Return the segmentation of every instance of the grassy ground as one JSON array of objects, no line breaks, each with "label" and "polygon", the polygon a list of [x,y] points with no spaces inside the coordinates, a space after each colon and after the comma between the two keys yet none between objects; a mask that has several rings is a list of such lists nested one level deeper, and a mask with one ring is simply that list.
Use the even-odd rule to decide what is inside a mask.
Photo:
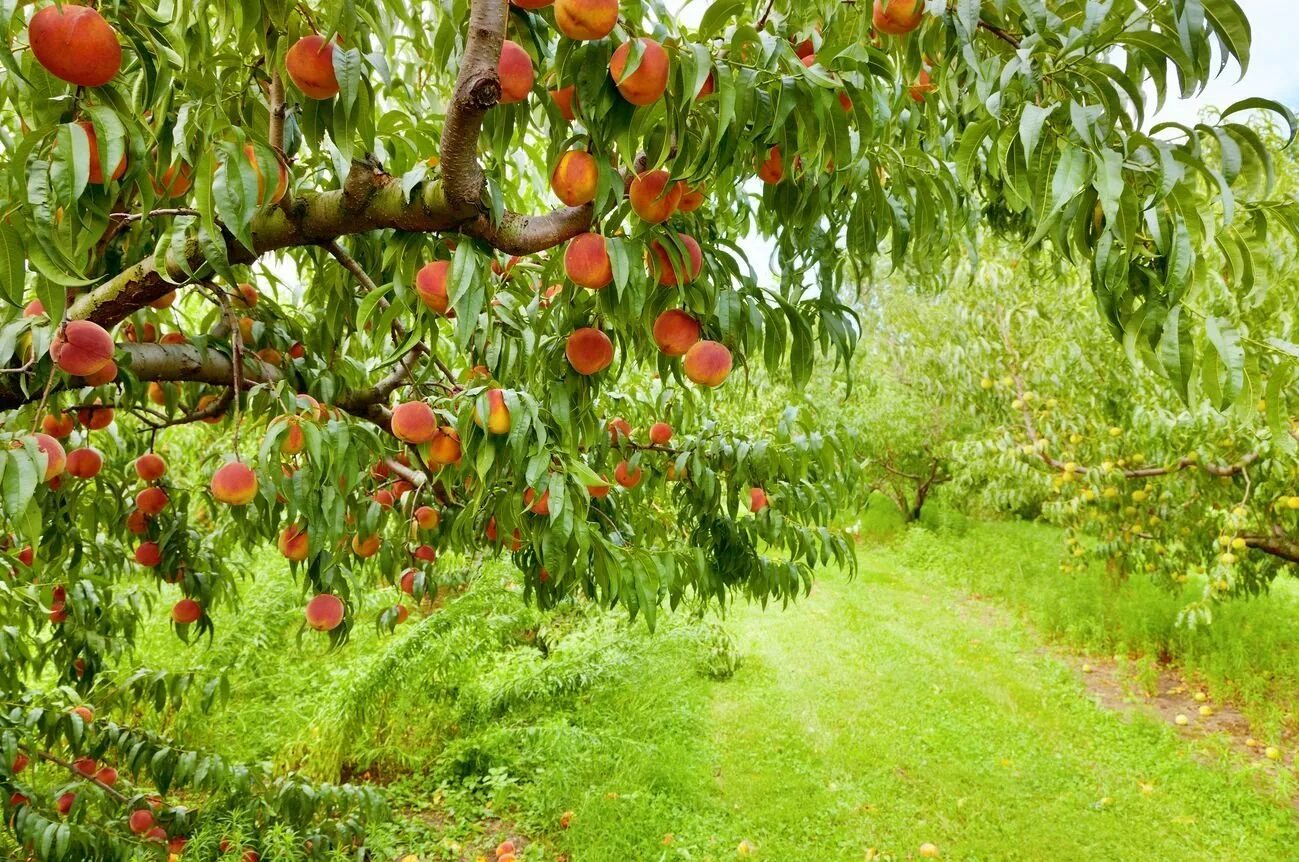
[{"label": "grassy ground", "polygon": [[[974,600],[939,577],[905,570],[888,554],[865,556],[862,577],[851,583],[834,574],[821,580],[810,599],[783,613],[740,610],[731,621],[745,662],[731,681],[713,684],[681,668],[657,672],[631,703],[611,690],[608,705],[593,704],[574,715],[599,740],[615,729],[607,706],[620,705],[625,747],[601,743],[580,775],[543,777],[542,782],[566,788],[577,815],[561,843],[574,862],[632,859],[732,859],[741,841],[752,842],[758,859],[864,858],[871,847],[887,858],[911,858],[924,841],[937,844],[947,859],[1162,859],[1283,858],[1299,835],[1287,802],[1258,788],[1244,770],[1197,761],[1194,748],[1165,726],[1097,710],[1072,671],[1042,649],[1034,633],[1008,615]],[[664,728],[661,713],[694,716]]]},{"label": "grassy ground", "polygon": [[[1137,582],[1115,587],[1098,576],[1060,576],[1058,533],[1026,524],[980,524],[941,514],[904,533],[882,508],[865,518],[861,574],[852,582],[833,572],[820,577],[810,597],[785,610],[736,607],[720,625],[675,614],[656,633],[578,607],[548,617],[522,606],[507,567],[493,564],[471,593],[391,637],[364,630],[342,651],[326,652],[310,637],[297,644],[301,597],[272,559],[263,560],[246,609],[226,625],[213,650],[176,653],[163,626],[145,657],[233,667],[236,698],[213,715],[181,717],[194,742],[326,773],[337,767],[387,783],[399,815],[376,834],[376,859],[414,852],[422,862],[475,859],[508,835],[524,844],[523,862],[566,858],[571,862],[722,862],[742,855],[764,860],[914,858],[922,842],[933,842],[947,859],[1291,859],[1298,834],[1290,770],[1270,771],[1211,737],[1189,739],[1167,723],[1099,709],[1060,648],[1122,654],[1135,683],[1157,655],[1181,660],[1217,696],[1232,695],[1261,726],[1258,735],[1281,732],[1299,690],[1293,657],[1299,635],[1292,593],[1226,606],[1214,627],[1192,631],[1174,626],[1180,599]],[[743,659],[732,678],[716,678],[735,655]]]}]

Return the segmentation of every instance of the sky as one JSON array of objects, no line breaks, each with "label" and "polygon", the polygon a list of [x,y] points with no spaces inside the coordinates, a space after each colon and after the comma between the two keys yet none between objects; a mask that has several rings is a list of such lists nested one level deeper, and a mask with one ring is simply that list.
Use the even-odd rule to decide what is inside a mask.
[{"label": "sky", "polygon": [[[1252,24],[1253,36],[1250,67],[1242,81],[1239,69],[1233,62],[1197,97],[1184,101],[1170,98],[1160,113],[1148,120],[1149,124],[1165,121],[1194,123],[1206,107],[1224,108],[1241,99],[1252,96],[1268,97],[1299,111],[1299,17],[1295,13],[1299,0],[1237,0]],[[740,242],[754,268],[763,273],[771,254],[771,245],[760,237],[749,236]],[[668,7],[674,8],[686,25],[695,25],[713,0],[665,0]]]}]

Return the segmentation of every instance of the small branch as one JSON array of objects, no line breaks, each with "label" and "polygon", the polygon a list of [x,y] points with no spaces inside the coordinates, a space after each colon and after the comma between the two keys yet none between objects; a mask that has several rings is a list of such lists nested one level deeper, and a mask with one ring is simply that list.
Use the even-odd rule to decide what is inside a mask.
[{"label": "small branch", "polygon": [[391,471],[417,488],[423,487],[428,481],[427,474],[412,469],[391,458],[386,458],[385,463]]},{"label": "small branch", "polygon": [[200,214],[197,210],[186,208],[162,208],[143,213],[114,212],[110,214],[110,218],[124,223],[128,223],[149,218],[187,216],[199,216]]},{"label": "small branch", "polygon": [[284,131],[286,111],[283,81],[279,71],[276,69],[272,71],[269,98],[269,126],[268,135],[270,144],[280,158],[285,158],[284,147]]},{"label": "small branch", "polygon": [[1000,28],[985,21],[980,20],[978,24],[978,28],[983,30],[1002,40],[1017,50],[1021,47],[1021,43],[1019,38]]}]

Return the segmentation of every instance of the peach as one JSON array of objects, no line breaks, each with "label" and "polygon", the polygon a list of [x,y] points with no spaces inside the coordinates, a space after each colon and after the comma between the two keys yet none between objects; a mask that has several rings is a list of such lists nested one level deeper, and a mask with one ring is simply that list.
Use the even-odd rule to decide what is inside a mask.
[{"label": "peach", "polygon": [[50,357],[60,369],[75,376],[84,376],[99,371],[113,358],[115,347],[112,338],[104,328],[93,322],[84,320],[75,320],[69,322],[56,333],[49,349]]},{"label": "peach", "polygon": [[32,436],[36,443],[37,449],[46,455],[46,465],[43,479],[47,482],[61,475],[65,471],[67,457],[63,446],[55,439],[49,435],[38,432]]},{"label": "peach", "polygon": [[566,37],[573,40],[599,40],[609,35],[616,25],[619,15],[619,0],[555,0],[554,14],[556,27]]},{"label": "peach", "polygon": [[576,93],[574,84],[548,92],[550,97],[560,112],[564,120],[571,123],[576,119]]},{"label": "peach", "polygon": [[309,540],[306,528],[298,525],[294,524],[286,527],[280,534],[278,541],[278,547],[283,556],[291,561],[300,562],[305,561],[309,555]]},{"label": "peach", "polygon": [[282,454],[292,456],[301,452],[305,446],[305,435],[297,418],[293,417],[287,422],[288,428],[281,441],[280,450]]},{"label": "peach", "polygon": [[[203,395],[196,404],[196,412],[204,412],[214,407],[220,400],[217,395]],[[221,422],[225,414],[223,410],[215,415],[206,417],[202,421],[208,424],[217,424]]]},{"label": "peach", "polygon": [[29,764],[30,760],[27,754],[19,750],[13,759],[10,772],[13,776],[21,773],[26,769]]},{"label": "peach", "polygon": [[105,185],[108,181],[120,179],[125,172],[127,165],[126,153],[124,151],[110,178],[105,179],[97,137],[92,122],[83,120],[76,123],[82,128],[87,136],[89,149],[88,160],[88,183],[95,185]]},{"label": "peach", "polygon": [[89,386],[97,386],[104,385],[112,381],[116,378],[118,370],[116,364],[110,360],[99,371],[83,376],[83,382]]},{"label": "peach", "polygon": [[874,0],[873,9],[873,23],[876,30],[889,35],[905,35],[917,29],[922,23],[925,7],[925,0]]},{"label": "peach", "polygon": [[136,508],[147,516],[154,517],[166,509],[169,503],[169,498],[165,491],[161,488],[154,486],[142,490],[138,493],[135,500]]},{"label": "peach", "polygon": [[624,488],[630,489],[636,487],[640,482],[644,472],[638,467],[632,468],[628,461],[624,460],[615,467],[615,481]]},{"label": "peach", "polygon": [[619,417],[609,421],[606,427],[610,434],[611,444],[617,446],[623,438],[630,439],[632,432],[631,424],[624,419]]},{"label": "peach", "polygon": [[139,457],[134,464],[135,470],[140,479],[151,482],[159,479],[166,474],[167,467],[164,458],[154,453],[150,452]]},{"label": "peach", "polygon": [[421,572],[417,569],[411,568],[405,570],[400,576],[398,584],[400,590],[409,595],[415,595],[416,581]]},{"label": "peach", "polygon": [[417,547],[411,555],[417,560],[431,563],[436,561],[437,555],[436,549],[429,545],[425,544]]},{"label": "peach", "polygon": [[99,767],[93,758],[87,757],[83,757],[75,760],[72,765],[74,770],[81,775],[87,777],[93,776]]},{"label": "peach", "polygon": [[798,42],[794,43],[794,37],[791,37],[791,42],[794,46],[794,50],[796,54],[800,59],[804,59],[810,55],[814,54],[815,50],[814,42],[810,37]]},{"label": "peach", "polygon": [[618,90],[625,100],[636,106],[646,106],[652,104],[662,97],[667,87],[670,65],[669,56],[660,43],[646,37],[641,37],[642,55],[640,63],[630,74],[626,74],[631,51],[631,42],[623,43],[614,52],[610,61],[610,71]]},{"label": "peach", "polygon": [[715,93],[716,89],[716,85],[715,76],[711,70],[695,96],[696,101],[701,100]]},{"label": "peach", "polygon": [[420,506],[413,512],[413,519],[419,529],[426,530],[433,530],[437,528],[440,522],[440,514],[438,510],[429,506]]},{"label": "peach", "polygon": [[409,610],[402,604],[394,605],[394,610],[396,617],[395,622],[399,625],[405,622],[409,617]]},{"label": "peach", "polygon": [[756,513],[760,512],[768,506],[768,498],[763,489],[759,487],[750,488],[750,495],[749,508],[751,512]]},{"label": "peach", "polygon": [[784,169],[781,151],[778,146],[773,146],[769,151],[767,159],[758,167],[758,177],[765,183],[772,185],[780,183],[784,177]]},{"label": "peach", "polygon": [[325,632],[333,630],[341,624],[344,614],[344,605],[341,599],[331,594],[319,594],[312,598],[308,603],[305,610],[305,615],[308,626],[317,631]]},{"label": "peach", "polygon": [[446,315],[449,307],[449,295],[447,287],[451,266],[451,261],[433,261],[422,267],[416,274],[415,287],[420,299],[426,307],[438,314]]},{"label": "peach", "polygon": [[382,542],[378,535],[372,535],[363,537],[358,534],[353,536],[351,543],[352,549],[355,554],[363,559],[373,557],[378,551]]},{"label": "peach", "polygon": [[631,182],[629,196],[633,211],[644,221],[654,224],[662,223],[675,213],[683,195],[681,185],[672,182],[668,171],[660,169],[640,174]]},{"label": "peach", "polygon": [[245,506],[256,497],[258,490],[258,479],[253,470],[238,460],[227,463],[214,472],[210,485],[211,494],[220,502],[233,506]]},{"label": "peach", "polygon": [[438,430],[437,419],[432,408],[422,401],[411,401],[399,404],[392,409],[390,426],[392,434],[400,440],[417,445],[430,441]]},{"label": "peach", "polygon": [[649,430],[649,439],[652,444],[660,446],[666,445],[672,439],[673,433],[673,429],[668,423],[659,421],[653,424]]},{"label": "peach", "polygon": [[245,144],[244,153],[246,158],[252,167],[257,181],[257,198],[259,203],[277,204],[282,200],[287,191],[288,175],[286,168],[276,155],[277,171],[277,183],[271,198],[267,201],[266,194],[266,184],[257,155],[255,147],[251,144]]},{"label": "peach", "polygon": [[663,286],[674,286],[691,283],[701,274],[703,263],[702,251],[697,241],[692,236],[678,232],[677,237],[684,251],[678,251],[675,247],[671,251],[657,239],[651,243],[649,257],[651,274],[657,274],[658,283]]},{"label": "peach", "polygon": [[524,495],[524,504],[532,513],[540,515],[550,515],[549,500],[549,490],[545,491],[538,496],[534,490],[530,488],[525,490]]},{"label": "peach", "polygon": [[919,74],[914,83],[909,86],[908,91],[911,98],[918,103],[923,103],[925,98],[929,93],[934,91],[936,87],[932,82],[931,76],[928,70],[922,69]]},{"label": "peach", "polygon": [[118,773],[116,769],[112,767],[106,766],[97,770],[95,774],[95,780],[104,785],[111,787],[116,785],[118,778]]},{"label": "peach", "polygon": [[185,195],[192,186],[192,176],[190,167],[183,162],[178,162],[166,168],[160,180],[153,181],[154,192],[159,196],[165,198],[173,198]]},{"label": "peach", "polygon": [[461,457],[461,443],[457,432],[449,426],[445,426],[435,434],[429,444],[429,456],[430,460],[441,466],[457,463]]},{"label": "peach", "polygon": [[203,613],[201,606],[197,601],[189,598],[181,598],[173,607],[171,613],[172,620],[178,624],[190,624],[199,620]]},{"label": "peach", "polygon": [[501,435],[509,433],[511,425],[510,414],[504,398],[504,391],[500,389],[491,389],[486,391],[480,399],[485,398],[488,408],[488,419],[485,427],[480,414],[478,404],[475,405],[473,417],[476,424],[490,433]]},{"label": "peach", "polygon": [[551,178],[551,187],[558,198],[568,206],[581,206],[592,202],[596,197],[599,175],[598,163],[591,154],[582,150],[570,150],[562,155],[556,165]]},{"label": "peach", "polygon": [[564,258],[564,267],[566,276],[577,285],[595,290],[602,289],[612,283],[613,279],[611,260],[608,253],[606,238],[596,233],[586,233],[579,235],[571,240],[566,248]]},{"label": "peach", "polygon": [[732,370],[732,357],[729,349],[719,342],[701,340],[691,347],[684,356],[683,369],[687,378],[699,385],[707,387],[716,387],[726,380]]},{"label": "peach", "polygon": [[137,835],[144,834],[154,827],[155,822],[153,813],[148,809],[139,809],[132,812],[128,818],[128,825],[131,832]]},{"label": "peach", "polygon": [[76,799],[76,794],[71,792],[66,792],[58,797],[56,804],[56,809],[60,815],[67,816],[74,806]]},{"label": "peach", "polygon": [[177,298],[177,291],[172,290],[155,300],[149,303],[150,307],[159,310],[164,310],[171,307],[175,302]]},{"label": "peach", "polygon": [[139,565],[150,568],[156,567],[161,561],[161,552],[158,543],[151,541],[146,541],[137,546],[134,552],[134,559]]},{"label": "peach", "polygon": [[28,303],[25,307],[23,313],[23,317],[36,317],[45,315],[45,310],[43,304],[38,298]]},{"label": "peach", "polygon": [[259,294],[257,290],[253,285],[246,283],[241,283],[237,285],[238,297],[233,303],[236,307],[244,309],[251,309],[257,305],[259,298]]},{"label": "peach", "polygon": [[683,355],[696,343],[701,340],[701,328],[699,322],[685,311],[678,309],[670,309],[661,313],[655,320],[653,327],[653,337],[660,351],[666,355],[674,357]]},{"label": "peach", "polygon": [[101,453],[93,447],[84,447],[68,453],[66,461],[66,470],[68,474],[76,478],[85,479],[93,478],[102,470],[103,460]]},{"label": "peach", "polygon": [[52,75],[71,84],[86,87],[98,87],[106,84],[119,72],[122,61],[122,52],[116,32],[95,9],[65,1],[61,6],[51,3],[37,12],[31,20],[28,32],[29,45],[35,59]]},{"label": "peach", "polygon": [[147,387],[147,396],[150,401],[155,404],[161,406],[165,405],[167,400],[167,391],[163,384],[151,380]]},{"label": "peach", "polygon": [[134,535],[142,535],[146,533],[148,529],[149,521],[148,517],[142,512],[135,510],[130,513],[126,520],[127,531]]},{"label": "peach", "polygon": [[613,359],[613,345],[608,336],[598,329],[587,327],[576,329],[570,336],[566,342],[565,354],[571,366],[581,375],[591,375],[599,373],[609,367]]},{"label": "peach", "polygon": [[159,340],[159,344],[179,345],[189,343],[187,338],[182,332],[170,332],[162,335]]},{"label": "peach", "polygon": [[41,423],[42,429],[47,435],[61,439],[70,436],[76,425],[75,419],[72,415],[64,413],[51,413],[44,416]]},{"label": "peach", "polygon": [[532,59],[523,47],[511,40],[505,40],[502,46],[498,70],[501,88],[500,104],[513,104],[526,100],[532,89],[535,82],[535,71]]},{"label": "peach", "polygon": [[393,492],[385,489],[379,489],[370,498],[381,507],[385,509],[392,508],[396,502],[396,498]]},{"label": "peach", "polygon": [[680,183],[682,191],[682,196],[678,208],[678,212],[685,213],[690,213],[699,209],[706,200],[703,187],[693,189],[689,187],[684,183]]},{"label": "peach", "polygon": [[594,499],[602,499],[607,497],[613,488],[608,482],[606,478],[602,477],[602,483],[595,485],[587,485],[586,489],[590,497]]},{"label": "peach", "polygon": [[340,87],[333,65],[334,44],[318,34],[312,34],[299,39],[288,51],[285,58],[286,69],[294,84],[309,98],[317,100],[329,99],[338,94]]},{"label": "peach", "polygon": [[81,705],[71,710],[71,714],[77,715],[82,720],[84,724],[89,725],[94,721],[95,713],[91,707],[85,705]]}]

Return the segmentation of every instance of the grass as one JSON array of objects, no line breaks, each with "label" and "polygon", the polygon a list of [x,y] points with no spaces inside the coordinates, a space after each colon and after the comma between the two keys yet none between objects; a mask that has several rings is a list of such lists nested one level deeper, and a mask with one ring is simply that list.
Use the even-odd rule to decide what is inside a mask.
[{"label": "grass", "polygon": [[[948,859],[1157,859],[1286,858],[1298,837],[1288,769],[1273,778],[1212,739],[1189,740],[1164,723],[1107,712],[1093,704],[1080,679],[1043,641],[1109,654],[1172,657],[1276,729],[1296,692],[1294,598],[1288,593],[1223,607],[1213,627],[1190,630],[1174,626],[1181,598],[1142,582],[1113,586],[1100,575],[1060,576],[1058,532],[1020,523],[979,524],[939,511],[918,528],[901,532],[887,507],[871,507],[862,520],[861,572],[855,581],[831,572],[818,579],[812,595],[787,610],[736,607],[720,624],[674,614],[655,633],[579,605],[545,616],[522,605],[508,567],[491,563],[467,595],[391,637],[360,626],[351,645],[331,654],[310,637],[296,644],[302,597],[273,558],[255,560],[256,580],[239,616],[227,622],[211,650],[175,651],[164,626],[146,641],[145,658],[179,667],[198,660],[231,668],[237,697],[213,715],[179,717],[192,741],[326,772],[340,764],[315,752],[332,738],[347,772],[387,783],[398,816],[374,835],[377,860],[415,852],[421,861],[474,859],[507,835],[524,841],[523,861],[734,860],[742,842],[758,860],[863,859],[872,847],[886,859],[913,859],[921,842],[934,842]],[[396,597],[376,596],[370,613]]]}]

